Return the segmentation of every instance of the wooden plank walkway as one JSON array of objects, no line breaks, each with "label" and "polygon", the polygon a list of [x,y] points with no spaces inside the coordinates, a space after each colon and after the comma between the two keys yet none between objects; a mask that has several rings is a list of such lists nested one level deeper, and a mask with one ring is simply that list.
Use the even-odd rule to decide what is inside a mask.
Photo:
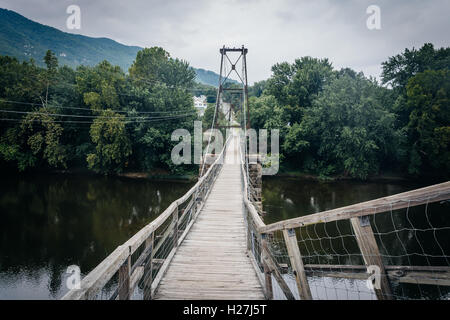
[{"label": "wooden plank walkway", "polygon": [[241,172],[240,165],[237,160],[239,156],[238,145],[238,137],[234,136],[229,144],[224,165],[217,179],[205,204],[192,228],[179,248],[172,261],[155,294],[155,299],[218,299],[222,300],[243,299],[264,299],[263,291],[247,252],[246,245],[246,229],[244,220]]}]

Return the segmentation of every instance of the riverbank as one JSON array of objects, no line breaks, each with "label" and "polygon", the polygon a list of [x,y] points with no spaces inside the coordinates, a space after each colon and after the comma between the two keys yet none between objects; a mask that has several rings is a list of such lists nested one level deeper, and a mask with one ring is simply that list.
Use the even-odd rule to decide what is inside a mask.
[{"label": "riverbank", "polygon": [[310,181],[326,182],[343,181],[375,182],[408,182],[429,181],[431,185],[431,183],[438,183],[446,180],[441,177],[432,177],[422,178],[414,177],[393,172],[384,172],[377,175],[368,176],[365,180],[356,178],[349,176],[340,175],[330,176],[324,176],[316,175],[299,171],[291,170],[279,170],[281,171],[274,176],[264,176],[264,178],[278,177],[283,178],[287,178]]},{"label": "riverbank", "polygon": [[193,174],[188,174],[178,175],[170,174],[169,172],[159,171],[154,171],[150,172],[132,172],[120,173],[116,176],[123,177],[134,179],[138,179],[161,180],[176,180],[189,181],[193,181],[197,180],[198,176]]},{"label": "riverbank", "polygon": [[133,172],[111,173],[107,175],[102,174],[94,172],[84,168],[70,168],[72,169],[56,170],[35,170],[31,171],[19,172],[15,170],[1,170],[2,175],[12,176],[13,175],[24,176],[39,175],[43,174],[58,175],[66,175],[89,176],[113,177],[117,177],[133,179],[137,179],[157,181],[179,181],[192,182],[198,180],[198,175],[193,172],[188,172],[181,174],[173,174],[166,170],[160,169],[153,170],[148,172]]}]

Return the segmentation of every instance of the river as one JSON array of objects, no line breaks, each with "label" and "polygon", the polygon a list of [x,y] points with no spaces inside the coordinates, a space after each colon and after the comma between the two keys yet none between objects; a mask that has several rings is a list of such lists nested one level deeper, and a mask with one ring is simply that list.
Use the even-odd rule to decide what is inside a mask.
[{"label": "river", "polygon": [[[160,214],[171,202],[180,197],[192,186],[193,182],[173,181],[156,181],[111,177],[64,175],[23,175],[4,177],[0,186],[0,210],[1,214],[0,233],[0,299],[58,299],[67,291],[65,283],[67,266],[74,264],[80,266],[83,276],[91,270],[119,245]],[[264,218],[265,223],[269,223],[360,202],[421,187],[420,183],[401,183],[344,181],[324,183],[275,177],[263,180],[263,205],[267,214]],[[363,283],[343,281],[336,283],[334,279],[310,278],[313,294],[317,298],[371,298],[371,293],[364,295]],[[351,255],[330,253],[328,243],[321,243],[326,254],[307,257],[305,263],[314,263],[328,263],[361,263],[356,244],[346,240],[342,242],[339,236],[350,231],[348,226],[342,225],[338,232],[332,225],[326,232],[336,235]],[[438,218],[448,212],[448,204],[432,207],[429,217],[434,225],[450,225],[448,219]],[[427,265],[423,255],[405,256],[399,253],[400,248],[396,247],[388,253],[394,255],[394,264],[408,263],[404,257],[411,258],[411,263]],[[436,234],[445,252],[449,252],[448,229],[442,229]],[[432,244],[430,254],[440,254],[434,237],[426,236],[419,240],[424,245]],[[420,286],[427,297],[434,298],[445,296],[449,291],[439,292]],[[410,252],[420,252],[420,248],[407,238],[404,243]],[[425,221],[414,221],[415,227],[426,230]],[[417,291],[404,289],[409,297],[417,297]],[[318,237],[326,238],[322,230],[313,230]],[[424,216],[423,207],[415,211],[418,216]],[[388,222],[379,220],[377,226],[383,228]],[[402,221],[396,221],[396,229],[402,228]],[[320,286],[328,286],[333,289],[320,291]],[[434,264],[442,265],[445,261],[437,259]],[[334,287],[343,285],[342,292],[338,292]],[[391,241],[388,233],[385,243]],[[311,247],[300,248],[312,251]],[[437,211],[438,217],[433,216]]]},{"label": "river", "polygon": [[[438,266],[449,266],[450,252],[450,204],[448,201],[382,213],[370,217],[370,222],[379,246],[383,261],[387,265]],[[268,224],[282,220],[315,213],[395,194],[427,186],[430,182],[369,182],[347,181],[321,182],[279,177],[268,177],[263,180],[263,205],[265,213],[264,222]],[[323,223],[302,228],[298,235],[299,245],[305,264],[360,265],[364,263],[349,222],[349,220],[337,222]],[[316,271],[308,279],[314,299],[375,299],[373,291],[368,289],[364,280],[340,279],[320,276],[330,270]],[[450,299],[450,291],[448,286],[421,285],[391,282],[393,293],[397,299]],[[274,246],[282,242],[281,235],[275,235]],[[279,255],[286,261],[286,253],[281,245]]]},{"label": "river", "polygon": [[170,203],[183,195],[193,184],[192,182],[174,181],[153,181],[127,178],[65,175],[6,176],[0,185],[0,210],[1,214],[0,233],[0,299],[59,299],[67,290],[65,283],[67,266],[75,264],[79,266],[84,276],[119,245],[123,243],[140,229],[159,215]]}]

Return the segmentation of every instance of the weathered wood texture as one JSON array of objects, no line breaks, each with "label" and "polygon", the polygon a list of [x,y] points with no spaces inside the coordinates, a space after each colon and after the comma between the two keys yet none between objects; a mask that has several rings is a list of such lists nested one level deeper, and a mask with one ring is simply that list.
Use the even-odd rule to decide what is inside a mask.
[{"label": "weathered wood texture", "polygon": [[291,263],[296,279],[297,286],[301,300],[312,300],[312,295],[310,289],[305,272],[303,263],[301,255],[299,249],[296,235],[294,229],[289,229],[287,230],[283,230],[283,235],[288,252]]},{"label": "weathered wood texture", "polygon": [[357,242],[363,256],[365,264],[368,267],[375,264],[380,270],[380,289],[374,288],[378,300],[392,300],[392,295],[388,278],[381,257],[378,246],[373,233],[368,217],[358,217],[350,219],[352,227],[356,236]]},{"label": "weathered wood texture", "polygon": [[264,299],[263,291],[255,271],[247,254],[246,241],[246,229],[243,211],[243,201],[240,166],[238,162],[238,137],[233,137],[228,148],[224,165],[199,216],[184,240],[180,245],[165,275],[162,279],[156,291],[154,299]]},{"label": "weathered wood texture", "polygon": [[335,209],[325,211],[313,214],[285,220],[267,225],[258,226],[258,231],[262,233],[268,233],[273,231],[300,227],[312,224],[319,223],[329,222],[359,217],[359,216],[372,215],[387,211],[401,209],[439,201],[450,199],[450,180],[443,183],[390,196]]}]

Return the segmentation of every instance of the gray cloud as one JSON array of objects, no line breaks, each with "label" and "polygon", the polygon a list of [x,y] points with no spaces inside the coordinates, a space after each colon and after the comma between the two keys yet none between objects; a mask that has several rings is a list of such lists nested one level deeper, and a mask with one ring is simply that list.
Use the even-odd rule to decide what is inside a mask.
[{"label": "gray cloud", "polygon": [[[0,7],[11,9],[31,19],[67,32],[65,24],[67,16],[65,10],[69,4],[79,4],[82,14],[82,29],[76,33],[97,37],[108,37],[125,44],[146,47],[158,45],[164,47],[173,56],[188,60],[194,66],[219,71],[219,48],[224,44],[230,46],[246,45],[249,49],[248,62],[250,82],[262,80],[270,76],[270,69],[273,64],[283,61],[291,62],[296,58],[306,55],[329,58],[335,67],[350,67],[378,78],[382,61],[408,47],[419,47],[426,42],[431,42],[438,46],[448,46],[448,31],[450,27],[448,16],[450,1],[442,0],[425,1],[413,0],[359,0],[323,0],[313,1],[291,0],[223,0],[219,1],[205,0],[130,0],[126,1],[112,0],[105,1],[73,0],[0,0]],[[381,8],[381,30],[370,31],[366,27],[366,8],[373,3]]]}]

